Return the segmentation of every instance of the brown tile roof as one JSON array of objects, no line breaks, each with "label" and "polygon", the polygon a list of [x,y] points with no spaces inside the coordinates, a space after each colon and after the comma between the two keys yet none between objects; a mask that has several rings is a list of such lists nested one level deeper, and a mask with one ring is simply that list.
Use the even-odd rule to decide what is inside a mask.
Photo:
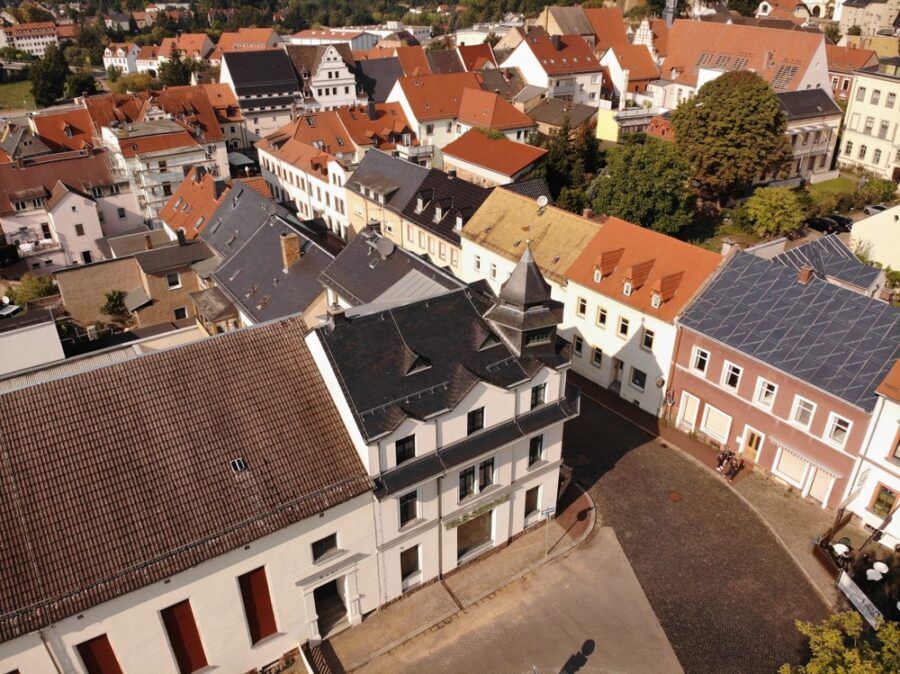
[{"label": "brown tile roof", "polygon": [[565,282],[565,272],[594,237],[600,228],[599,224],[570,212],[551,206],[546,207],[540,215],[535,200],[502,188],[493,190],[463,228],[461,236],[474,242],[512,261],[519,261],[528,241],[535,260],[546,278],[561,284]]},{"label": "brown tile roof", "polygon": [[167,57],[171,54],[173,49],[177,50],[186,56],[191,57],[197,56],[204,59],[214,48],[209,46],[207,33],[183,33],[176,38],[164,38],[159,48],[159,54]]},{"label": "brown tile roof", "polygon": [[48,197],[58,181],[62,181],[71,186],[82,191],[89,192],[91,187],[112,185],[116,181],[111,172],[108,156],[104,150],[94,150],[63,152],[0,164],[0,214],[4,214],[14,212],[13,201],[38,197]]},{"label": "brown tile roof", "polygon": [[429,75],[433,73],[424,50],[421,46],[396,47],[396,55],[400,62],[404,75],[408,77],[412,76]]},{"label": "brown tile roof", "polygon": [[442,153],[508,176],[513,176],[534,163],[547,154],[546,150],[507,139],[490,139],[477,129],[471,129],[460,137],[443,148]]},{"label": "brown tile roof", "polygon": [[33,117],[33,122],[39,136],[55,150],[79,150],[93,145],[93,138],[94,132],[91,117],[87,109],[79,108],[40,114]]},{"label": "brown tile roof", "polygon": [[[4,545],[0,591],[4,599],[0,615],[0,642],[12,639],[195,566],[361,495],[373,488],[305,343],[306,326],[299,317],[218,336],[5,394],[0,429],[6,450],[0,456],[0,485],[6,504],[0,523]],[[35,423],[45,409],[60,411],[56,424]],[[247,469],[235,474],[229,463],[240,457]]]},{"label": "brown tile roof", "polygon": [[[565,276],[574,282],[662,320],[672,322],[688,302],[712,274],[722,260],[721,255],[640,226],[612,217],[606,217],[601,228],[569,268]],[[651,304],[652,292],[658,292],[664,300],[659,308],[654,309]],[[629,297],[623,293],[625,279],[631,280],[634,289]],[[599,284],[594,281],[594,268],[599,268],[603,275]]]},{"label": "brown tile roof", "polygon": [[541,66],[548,75],[560,75],[593,72],[600,70],[600,65],[589,44],[579,35],[550,36],[542,28],[534,27],[525,35],[524,42],[538,60]]},{"label": "brown tile roof", "polygon": [[386,58],[391,58],[395,56],[396,48],[390,47],[375,47],[369,50],[355,50],[351,52],[353,59],[357,61],[364,60],[372,60]]},{"label": "brown tile roof", "polygon": [[896,361],[887,375],[877,388],[875,392],[895,402],[900,403],[900,360]]},{"label": "brown tile roof", "polygon": [[136,60],[140,60],[153,61],[157,60],[160,53],[160,47],[155,45],[147,45],[142,47],[136,57]]},{"label": "brown tile roof", "polygon": [[150,106],[154,104],[170,115],[179,124],[192,133],[201,130],[203,142],[215,142],[224,140],[225,135],[221,127],[219,117],[206,90],[207,85],[201,86],[185,86],[169,87],[158,92],[152,92],[149,101]]},{"label": "brown tile roof", "polygon": [[140,121],[144,103],[148,95],[145,91],[139,94],[100,94],[83,98],[83,102],[90,115],[97,133],[99,134],[102,127],[109,127],[113,122],[124,123]]},{"label": "brown tile roof", "polygon": [[477,74],[468,72],[439,75],[426,75],[418,77],[401,77],[398,81],[413,113],[419,121],[453,118],[458,116],[463,93],[466,88],[480,89],[480,81]]},{"label": "brown tile roof", "polygon": [[659,18],[653,18],[649,20],[653,45],[656,52],[660,57],[665,57],[668,52],[668,38],[669,28],[664,20]]},{"label": "brown tile roof", "polygon": [[467,71],[475,71],[480,70],[487,65],[497,66],[497,62],[490,43],[484,43],[479,45],[462,45],[457,48],[458,53]]},{"label": "brown tile roof", "polygon": [[468,88],[463,91],[457,119],[461,122],[473,126],[500,130],[532,127],[534,123],[529,117],[497,94],[493,92],[472,88]]},{"label": "brown tile roof", "polygon": [[51,21],[49,22],[44,22],[22,23],[9,26],[4,26],[3,29],[7,34],[24,33],[48,33],[52,31],[55,32],[57,28],[55,24]]},{"label": "brown tile roof", "polygon": [[220,83],[207,83],[199,87],[205,94],[213,107],[220,122],[223,123],[231,122],[236,123],[243,120],[243,115],[234,92],[229,85]]},{"label": "brown tile roof", "polygon": [[647,136],[652,136],[668,142],[674,142],[675,138],[675,133],[669,116],[657,115],[652,118],[646,132]]},{"label": "brown tile roof", "polygon": [[642,45],[620,44],[611,47],[621,67],[629,70],[629,87],[632,82],[658,79],[659,71],[657,66],[646,46]]},{"label": "brown tile roof", "polygon": [[826,44],[826,53],[829,71],[850,72],[860,69],[867,66],[876,64],[878,61],[878,56],[874,50],[848,46],[842,47]]},{"label": "brown tile roof", "polygon": [[320,179],[327,179],[327,165],[329,161],[337,161],[336,157],[305,142],[296,139],[290,135],[292,127],[303,121],[302,117],[296,121],[282,128],[257,142],[256,147],[282,161]]},{"label": "brown tile roof", "polygon": [[74,23],[72,24],[67,24],[57,25],[57,35],[58,39],[73,39],[78,36],[80,29],[80,24]]},{"label": "brown tile roof", "polygon": [[593,29],[596,39],[595,50],[604,51],[610,47],[629,43],[622,11],[618,6],[598,8],[587,8],[583,10],[586,17]]},{"label": "brown tile roof", "polygon": [[241,178],[240,181],[257,193],[267,199],[272,199],[273,197],[269,185],[262,176],[254,176],[250,177]]},{"label": "brown tile roof", "polygon": [[217,46],[220,52],[258,49],[267,47],[275,32],[270,28],[239,28],[237,32],[223,32],[220,37]]},{"label": "brown tile roof", "polygon": [[824,34],[756,27],[677,19],[668,33],[668,53],[661,67],[661,78],[696,87],[699,66],[705,66],[726,70],[753,69],[778,91],[790,91],[796,89],[813,60],[818,49],[824,42]]},{"label": "brown tile roof", "polygon": [[336,154],[355,152],[352,136],[345,127],[337,111],[321,111],[312,113],[300,115],[292,122],[272,133],[265,139],[271,145],[278,145],[288,140],[312,145],[317,141],[321,141],[324,151]]},{"label": "brown tile roof", "polygon": [[207,226],[212,215],[224,199],[229,189],[224,180],[215,177],[201,169],[193,167],[158,214],[160,218],[173,232],[183,228],[188,241],[197,238],[202,230]]},{"label": "brown tile roof", "polygon": [[157,152],[200,144],[186,131],[178,131],[171,133],[163,133],[139,137],[118,139],[123,158],[132,158],[138,155]]},{"label": "brown tile roof", "polygon": [[338,108],[334,111],[355,145],[366,148],[374,145],[383,150],[390,150],[397,144],[391,140],[392,133],[394,138],[404,133],[411,133],[414,144],[416,137],[407,119],[400,103],[374,103],[375,120],[370,120],[367,106],[346,106]]},{"label": "brown tile roof", "polygon": [[124,54],[128,54],[135,45],[134,43],[130,42],[117,43],[111,42],[106,47],[110,52],[114,54],[121,49]]}]

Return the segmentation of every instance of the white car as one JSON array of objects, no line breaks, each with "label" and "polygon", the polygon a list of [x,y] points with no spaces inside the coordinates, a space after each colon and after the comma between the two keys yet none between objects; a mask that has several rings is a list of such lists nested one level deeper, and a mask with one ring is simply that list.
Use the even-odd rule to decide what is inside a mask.
[{"label": "white car", "polygon": [[871,216],[884,211],[887,210],[888,206],[884,204],[878,204],[866,206],[863,210],[864,213]]}]

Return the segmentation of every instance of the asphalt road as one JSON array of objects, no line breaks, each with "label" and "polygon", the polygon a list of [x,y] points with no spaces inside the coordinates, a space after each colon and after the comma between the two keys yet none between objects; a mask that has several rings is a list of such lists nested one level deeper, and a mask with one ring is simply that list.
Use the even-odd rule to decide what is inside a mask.
[{"label": "asphalt road", "polygon": [[799,569],[758,517],[739,500],[724,480],[585,398],[581,416],[567,425],[564,448],[567,463],[576,467],[575,478],[588,488],[597,505],[599,521],[613,528],[684,670],[689,673],[774,672],[784,662],[800,663],[804,654],[803,638],[795,631],[794,619],[821,620],[829,611]]}]

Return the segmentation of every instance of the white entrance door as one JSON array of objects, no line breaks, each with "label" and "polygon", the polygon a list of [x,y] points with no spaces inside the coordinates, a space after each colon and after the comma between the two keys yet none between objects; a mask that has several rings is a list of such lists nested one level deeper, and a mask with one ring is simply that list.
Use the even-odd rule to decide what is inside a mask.
[{"label": "white entrance door", "polygon": [[696,427],[696,419],[699,408],[699,399],[686,391],[682,393],[681,403],[679,407],[678,419],[677,426],[692,433]]}]

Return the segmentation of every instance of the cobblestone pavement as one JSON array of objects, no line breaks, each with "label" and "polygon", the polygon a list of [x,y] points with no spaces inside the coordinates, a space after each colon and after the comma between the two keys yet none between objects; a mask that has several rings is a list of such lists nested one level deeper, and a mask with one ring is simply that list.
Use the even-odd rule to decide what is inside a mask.
[{"label": "cobblestone pavement", "polygon": [[539,674],[621,672],[656,674],[678,673],[682,670],[611,528],[600,528],[581,546],[483,599],[442,624],[374,660],[353,673],[478,674]]},{"label": "cobblestone pavement", "polygon": [[[565,446],[566,462],[575,467],[575,479],[589,488],[598,508],[598,521],[613,528],[682,666],[688,673],[773,672],[784,662],[799,662],[803,655],[803,640],[794,628],[793,619],[821,620],[828,612],[823,602],[766,526],[732,491],[732,487],[687,457],[585,398],[580,417],[566,425]],[[588,577],[581,582],[592,583],[597,579]]]}]

